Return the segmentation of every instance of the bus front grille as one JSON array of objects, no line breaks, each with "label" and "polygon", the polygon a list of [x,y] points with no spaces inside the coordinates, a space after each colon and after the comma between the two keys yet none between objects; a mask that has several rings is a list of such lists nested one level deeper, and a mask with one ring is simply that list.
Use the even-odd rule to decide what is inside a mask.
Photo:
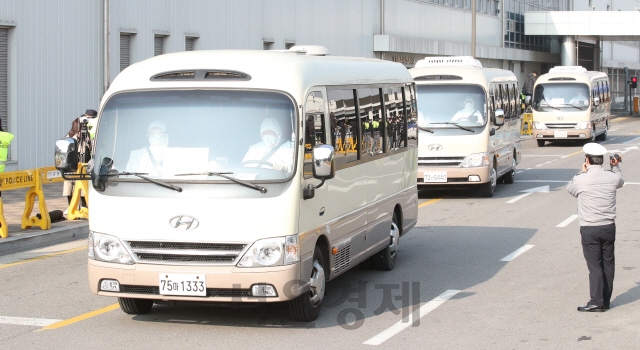
[{"label": "bus front grille", "polygon": [[[210,288],[206,288],[206,297],[250,297],[252,292],[248,289],[232,289]],[[122,285],[120,285],[120,293],[136,294],[159,295],[159,287],[155,286]]]},{"label": "bus front grille", "polygon": [[575,123],[547,123],[545,124],[548,129],[575,129],[575,128],[577,124]]},{"label": "bus front grille", "polygon": [[135,260],[142,263],[161,264],[224,265],[235,264],[247,246],[246,244],[232,243],[234,244],[221,243],[170,242],[147,241],[128,241],[127,243],[131,249]]},{"label": "bus front grille", "polygon": [[464,157],[418,157],[418,165],[422,167],[459,167],[462,162],[464,161]]}]

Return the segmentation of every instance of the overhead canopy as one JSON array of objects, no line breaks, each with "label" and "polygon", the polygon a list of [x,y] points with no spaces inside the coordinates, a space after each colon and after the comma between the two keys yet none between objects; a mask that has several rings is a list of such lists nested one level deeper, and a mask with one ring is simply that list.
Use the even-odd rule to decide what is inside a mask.
[{"label": "overhead canopy", "polygon": [[573,36],[588,37],[605,41],[640,41],[640,11],[534,11],[532,12],[525,12],[525,35],[545,35],[564,36],[568,35]]}]

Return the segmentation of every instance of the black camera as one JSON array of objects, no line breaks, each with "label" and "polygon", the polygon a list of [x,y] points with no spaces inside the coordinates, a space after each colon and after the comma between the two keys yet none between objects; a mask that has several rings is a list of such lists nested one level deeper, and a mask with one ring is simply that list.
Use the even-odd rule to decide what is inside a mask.
[{"label": "black camera", "polygon": [[622,161],[620,156],[618,155],[620,154],[613,154],[615,155],[611,156],[610,157],[611,162],[614,158],[616,159],[618,163],[621,163]]}]

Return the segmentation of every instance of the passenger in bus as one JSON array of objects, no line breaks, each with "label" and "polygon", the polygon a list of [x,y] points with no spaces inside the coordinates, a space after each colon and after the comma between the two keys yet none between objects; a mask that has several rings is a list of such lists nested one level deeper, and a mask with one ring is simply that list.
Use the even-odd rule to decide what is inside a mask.
[{"label": "passenger in bus", "polygon": [[163,167],[163,161],[166,154],[169,138],[167,131],[167,125],[162,121],[157,120],[150,123],[147,134],[148,146],[135,150],[131,151],[130,157],[126,167],[126,172],[137,172],[146,173],[150,175],[158,176],[162,175]]},{"label": "passenger in bus", "polygon": [[244,157],[242,163],[242,167],[270,167],[274,170],[286,173],[292,171],[293,155],[294,148],[292,141],[284,139],[283,130],[279,122],[273,118],[267,118],[261,124],[260,130],[261,136],[261,141],[255,144],[250,146],[248,151]]},{"label": "passenger in bus", "polygon": [[471,97],[467,97],[464,102],[464,106],[462,110],[460,110],[453,116],[451,120],[452,122],[463,121],[467,121],[479,124],[484,124],[484,120],[482,114],[479,110],[475,108],[475,103]]},{"label": "passenger in bus", "polygon": [[571,105],[586,106],[589,104],[589,99],[584,92],[584,91],[581,90],[577,92],[577,94],[569,102]]}]

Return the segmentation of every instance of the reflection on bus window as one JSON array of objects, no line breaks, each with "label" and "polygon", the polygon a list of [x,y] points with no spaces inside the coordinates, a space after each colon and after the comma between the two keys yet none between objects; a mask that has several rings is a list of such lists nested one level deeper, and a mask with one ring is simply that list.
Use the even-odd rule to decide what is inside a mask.
[{"label": "reflection on bus window", "polygon": [[[536,111],[557,111],[559,108],[566,112],[583,110],[590,105],[589,86],[581,83],[550,83],[548,84],[538,84],[535,89],[533,106]],[[598,96],[594,86],[593,96]]]},{"label": "reflection on bus window", "polygon": [[[486,99],[484,91],[480,86],[470,85],[420,85],[418,88],[418,123],[423,126],[431,128],[446,127],[452,127],[442,123],[453,122],[465,127],[477,127],[485,125],[487,119],[485,113],[485,109]],[[506,103],[502,103],[506,107]]]}]

